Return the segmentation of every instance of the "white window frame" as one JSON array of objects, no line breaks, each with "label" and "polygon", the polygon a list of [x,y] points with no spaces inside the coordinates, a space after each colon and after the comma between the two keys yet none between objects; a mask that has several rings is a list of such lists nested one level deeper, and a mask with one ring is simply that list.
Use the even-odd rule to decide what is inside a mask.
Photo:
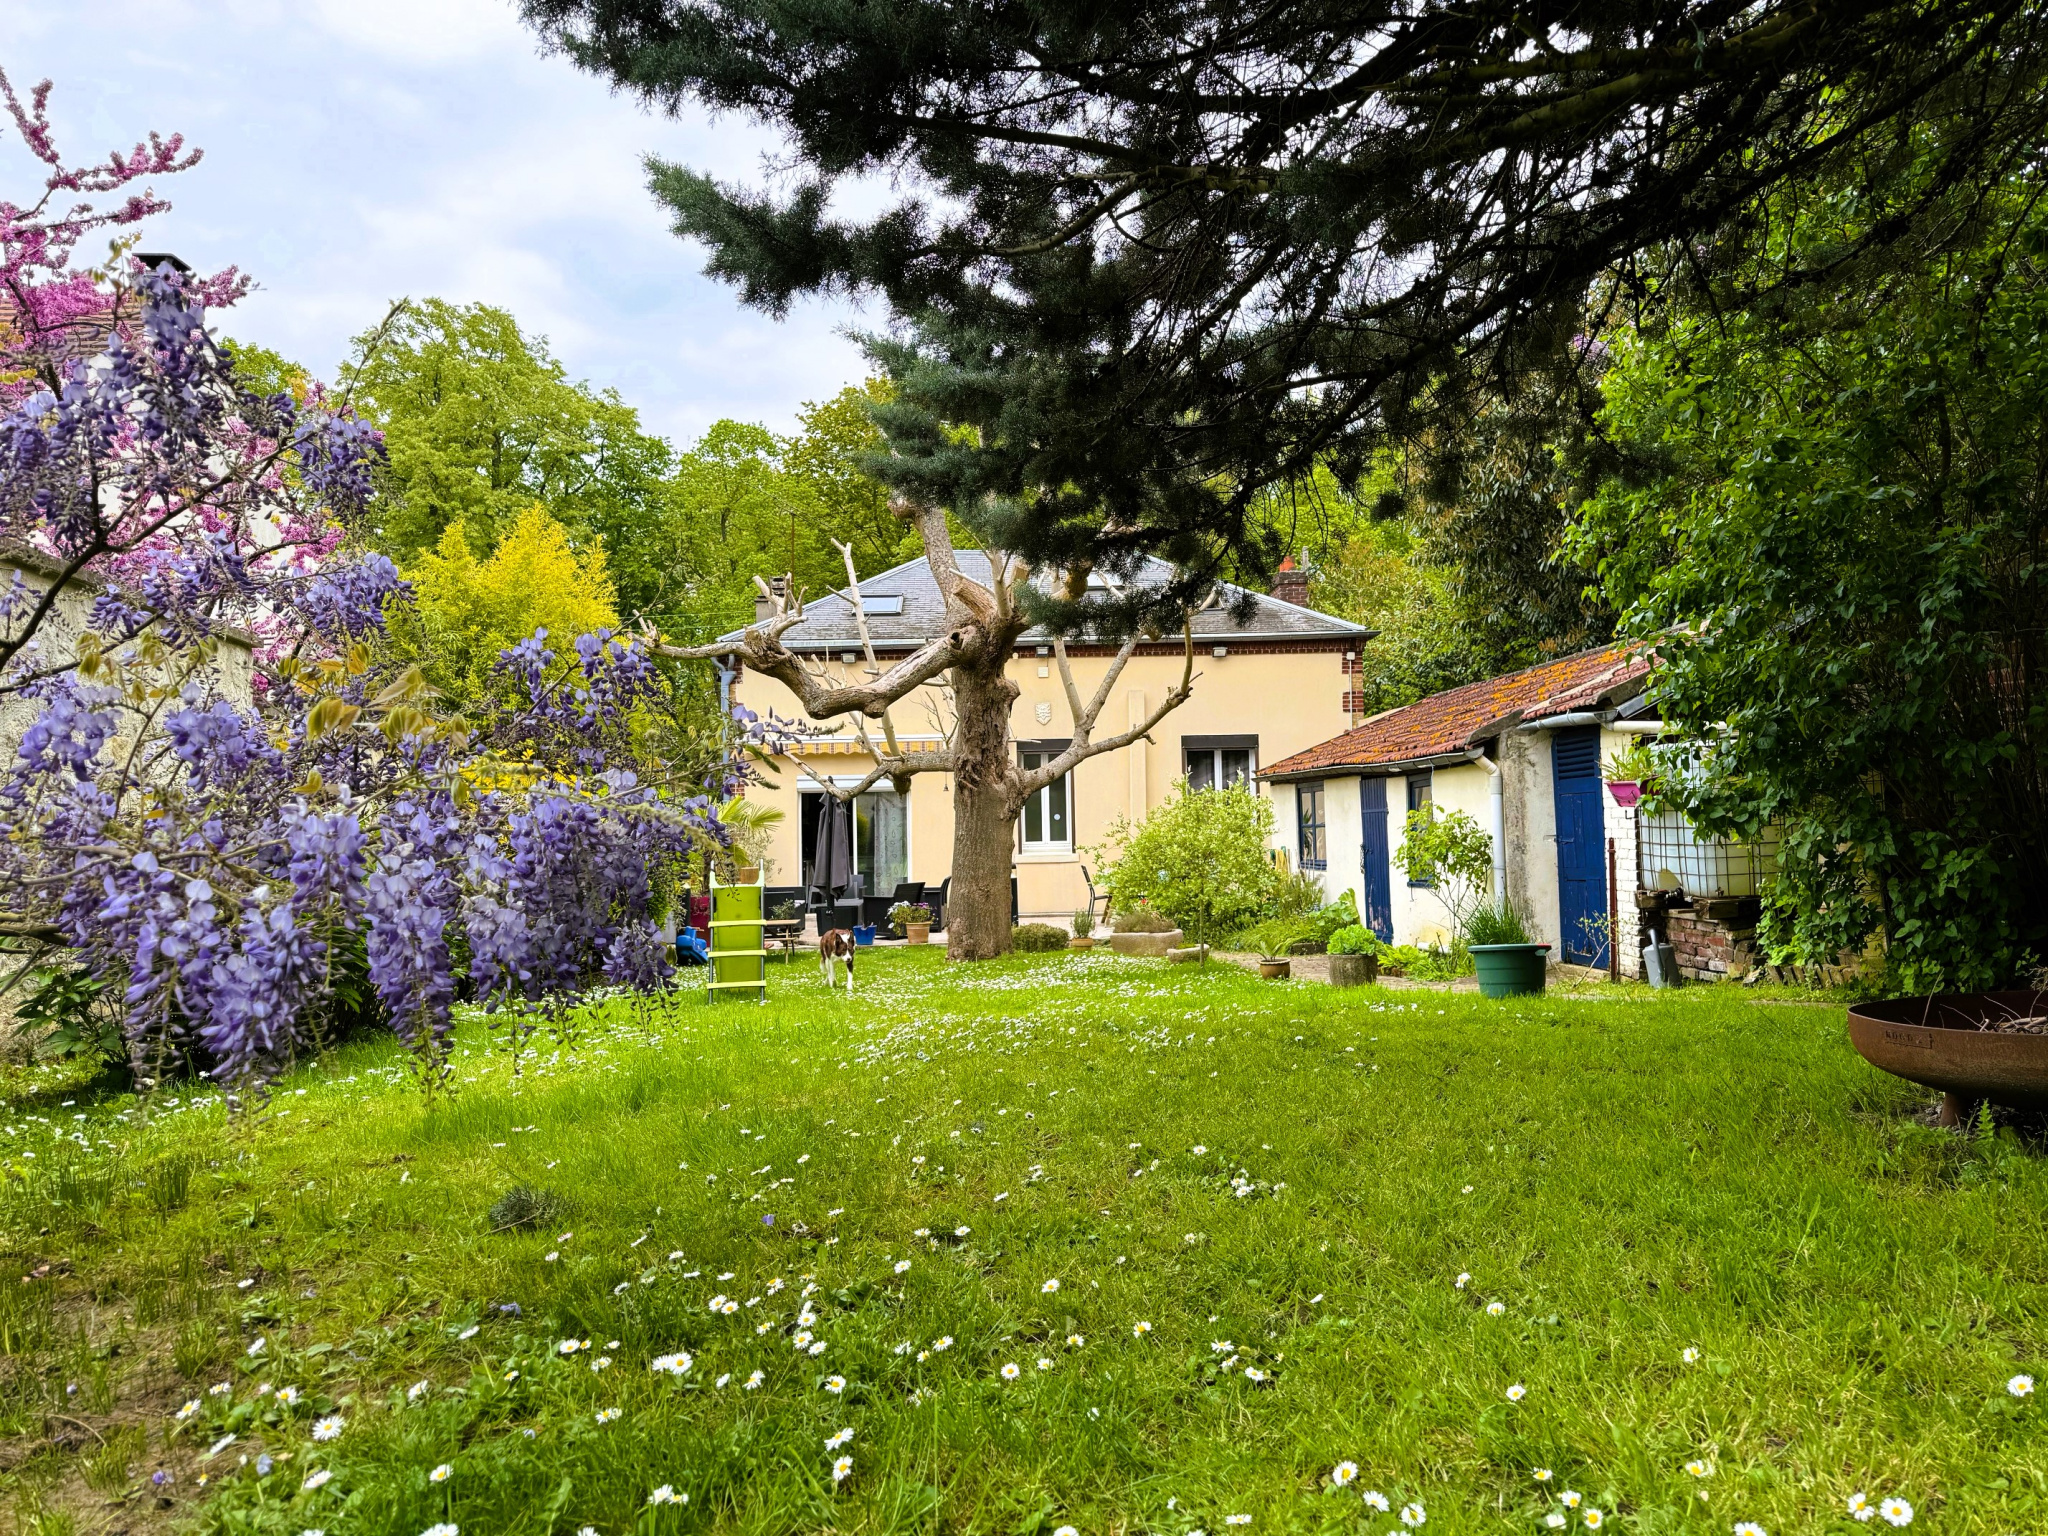
[{"label": "white window frame", "polygon": [[[1025,855],[1070,854],[1074,852],[1075,802],[1073,787],[1072,769],[1029,795],[1017,818],[1018,849]],[[1038,810],[1041,829],[1051,823],[1051,797],[1056,788],[1064,798],[1067,835],[1063,840],[1030,840],[1026,833],[1029,811],[1035,803]],[[1044,759],[1064,750],[1069,743],[1026,743],[1019,743],[1020,761],[1027,756]]]}]

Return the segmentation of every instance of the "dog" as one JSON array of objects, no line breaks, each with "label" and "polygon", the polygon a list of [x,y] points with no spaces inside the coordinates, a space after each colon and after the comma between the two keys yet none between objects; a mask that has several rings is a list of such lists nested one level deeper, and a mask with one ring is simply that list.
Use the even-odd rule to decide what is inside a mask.
[{"label": "dog", "polygon": [[818,941],[821,967],[828,990],[836,985],[835,961],[843,960],[846,974],[846,988],[850,998],[854,992],[854,975],[857,946],[853,933],[846,929],[833,929],[824,933]]}]

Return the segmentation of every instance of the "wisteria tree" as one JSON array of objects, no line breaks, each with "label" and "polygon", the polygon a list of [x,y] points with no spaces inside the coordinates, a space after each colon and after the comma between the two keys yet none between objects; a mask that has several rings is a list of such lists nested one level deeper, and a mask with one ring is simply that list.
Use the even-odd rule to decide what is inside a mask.
[{"label": "wisteria tree", "polygon": [[[359,946],[377,1000],[432,1082],[441,1077],[458,985],[529,1025],[598,985],[660,986],[668,963],[654,920],[658,868],[718,832],[710,812],[745,776],[737,757],[695,787],[642,782],[629,753],[630,717],[655,680],[642,647],[599,631],[558,652],[542,630],[503,654],[507,698],[479,720],[442,717],[416,670],[398,668],[380,644],[389,610],[410,595],[389,559],[349,549],[381,443],[340,394],[255,396],[207,329],[207,308],[233,302],[247,285],[232,271],[205,278],[128,255],[133,225],[165,205],[135,184],[197,162],[172,136],[85,170],[66,166],[50,140],[45,82],[24,105],[2,74],[0,96],[48,175],[39,201],[0,209],[0,727],[13,758],[0,772],[0,938],[27,948],[21,972],[58,944],[120,993],[127,1054],[145,1087],[187,1062],[242,1095],[314,1044],[341,953]],[[113,265],[95,272],[72,265],[80,241],[100,230],[117,234]]]}]

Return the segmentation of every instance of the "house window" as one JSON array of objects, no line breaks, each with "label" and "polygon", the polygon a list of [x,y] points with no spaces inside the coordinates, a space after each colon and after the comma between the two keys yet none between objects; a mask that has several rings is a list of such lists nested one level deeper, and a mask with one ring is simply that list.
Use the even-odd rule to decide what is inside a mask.
[{"label": "house window", "polygon": [[[1410,814],[1433,804],[1433,773],[1426,773],[1410,776],[1406,780],[1407,807]],[[1431,888],[1435,882],[1428,879],[1410,877],[1408,884],[1412,887]]]},{"label": "house window", "polygon": [[1182,738],[1183,772],[1191,791],[1249,786],[1257,765],[1257,736],[1186,736]]},{"label": "house window", "polygon": [[1322,870],[1327,867],[1326,848],[1325,787],[1322,782],[1298,784],[1296,793],[1298,817],[1298,850],[1300,866],[1304,869]]},{"label": "house window", "polygon": [[[1068,773],[1037,790],[1024,801],[1019,825],[1022,851],[1028,853],[1060,853],[1072,851],[1072,774]],[[1041,768],[1065,749],[1067,743],[1033,743],[1020,750],[1020,765],[1026,773]]]}]

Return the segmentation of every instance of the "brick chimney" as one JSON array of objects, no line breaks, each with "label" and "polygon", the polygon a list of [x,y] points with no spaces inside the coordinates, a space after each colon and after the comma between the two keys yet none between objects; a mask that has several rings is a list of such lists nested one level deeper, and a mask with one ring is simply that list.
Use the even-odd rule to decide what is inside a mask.
[{"label": "brick chimney", "polygon": [[1292,557],[1284,558],[1273,579],[1271,593],[1273,597],[1297,606],[1307,607],[1309,599],[1309,572],[1298,567]]}]

